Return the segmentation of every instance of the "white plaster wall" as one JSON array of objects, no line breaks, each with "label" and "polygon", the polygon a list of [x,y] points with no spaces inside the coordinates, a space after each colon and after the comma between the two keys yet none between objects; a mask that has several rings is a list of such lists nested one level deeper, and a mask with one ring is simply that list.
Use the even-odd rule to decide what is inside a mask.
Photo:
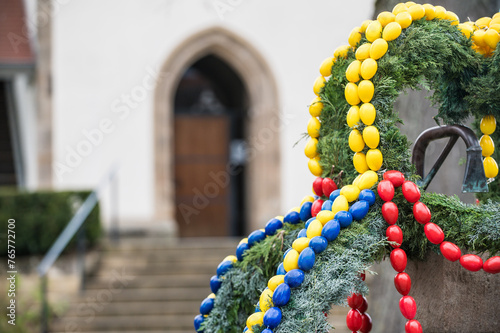
[{"label": "white plaster wall", "polygon": [[[286,210],[298,204],[303,196],[310,193],[312,178],[307,168],[307,160],[303,153],[304,141],[293,147],[305,130],[309,116],[307,106],[313,97],[312,86],[322,60],[331,55],[336,47],[346,43],[350,30],[372,15],[373,0],[334,1],[330,0],[299,1],[231,0],[191,0],[187,1],[149,0],[68,0],[61,4],[53,17],[54,162],[58,169],[54,171],[55,188],[89,188],[96,185],[114,161],[121,160],[119,209],[122,221],[149,221],[153,215],[154,192],[153,175],[153,89],[147,88],[154,73],[166,59],[170,51],[189,36],[207,27],[221,26],[234,32],[252,44],[266,59],[277,80],[282,111],[292,116],[281,135],[282,157],[282,210]],[[104,121],[109,133],[94,137],[95,144],[87,144],[84,132],[99,128]],[[68,160],[68,151],[89,148],[81,159]],[[109,201],[105,195],[103,205],[104,212],[109,212]],[[134,94],[133,103],[126,104],[126,97]]]}]

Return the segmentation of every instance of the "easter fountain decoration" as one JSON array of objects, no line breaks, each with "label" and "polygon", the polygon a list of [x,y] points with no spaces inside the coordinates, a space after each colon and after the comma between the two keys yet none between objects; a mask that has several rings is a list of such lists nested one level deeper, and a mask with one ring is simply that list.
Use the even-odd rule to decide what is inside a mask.
[{"label": "easter fountain decoration", "polygon": [[[424,332],[421,323],[416,319],[417,305],[411,294],[411,278],[405,271],[407,259],[424,260],[429,251],[440,253],[448,260],[478,274],[498,274],[500,270],[500,190],[496,160],[500,155],[494,148],[500,137],[495,118],[500,117],[500,57],[497,48],[500,37],[500,13],[471,22],[459,23],[458,16],[442,7],[408,2],[397,4],[391,12],[381,12],[375,21],[368,20],[352,30],[348,38],[349,45],[341,46],[320,65],[320,75],[314,83],[313,90],[316,96],[309,107],[311,118],[306,126],[309,139],[305,147],[309,170],[315,177],[312,195],[306,196],[299,205],[282,216],[273,217],[262,229],[254,231],[237,246],[236,253],[223,259],[210,281],[211,294],[200,304],[200,313],[193,321],[197,332],[246,332],[250,333],[311,332],[327,332],[331,328],[325,317],[332,305],[347,305],[351,308],[346,316],[346,326],[353,332],[369,333],[372,325],[365,296],[369,291],[363,279],[371,264],[388,257],[395,272],[394,284],[400,294],[399,305],[401,315],[407,319],[405,331],[409,333]],[[478,205],[463,204],[458,198],[424,191],[436,169],[424,177],[422,163],[426,144],[431,138],[450,136],[448,150],[460,136],[468,144],[468,153],[464,190],[477,192]],[[436,118],[443,126],[424,132],[415,144],[412,163],[409,142],[396,126],[402,122],[393,110],[394,100],[404,89],[416,89],[421,86],[433,91],[432,100],[438,108]],[[479,140],[463,123],[472,116]],[[482,261],[480,253],[488,253],[489,259]]]}]

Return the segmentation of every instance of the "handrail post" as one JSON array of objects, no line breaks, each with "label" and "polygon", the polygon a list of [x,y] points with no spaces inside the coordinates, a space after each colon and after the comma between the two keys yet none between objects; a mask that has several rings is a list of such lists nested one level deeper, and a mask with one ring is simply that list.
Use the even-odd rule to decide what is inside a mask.
[{"label": "handrail post", "polygon": [[40,278],[41,301],[41,333],[48,333],[48,312],[47,291],[47,276],[43,274]]},{"label": "handrail post", "polygon": [[79,230],[77,236],[77,241],[78,263],[78,267],[79,271],[81,280],[80,283],[80,294],[81,292],[82,294],[85,289],[86,280],[85,263],[86,241],[85,228],[85,224],[83,224]]}]

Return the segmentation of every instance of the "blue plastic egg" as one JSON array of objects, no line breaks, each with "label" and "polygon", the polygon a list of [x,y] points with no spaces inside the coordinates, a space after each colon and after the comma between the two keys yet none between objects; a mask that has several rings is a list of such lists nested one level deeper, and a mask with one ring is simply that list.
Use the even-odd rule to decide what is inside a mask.
[{"label": "blue plastic egg", "polygon": [[370,206],[374,204],[376,199],[375,193],[371,190],[367,189],[365,189],[361,191],[359,195],[358,200],[362,201],[363,200],[368,202]]},{"label": "blue plastic egg", "polygon": [[304,279],[305,276],[303,271],[299,269],[294,269],[289,272],[285,274],[284,281],[290,288],[294,288],[299,286],[303,283]]},{"label": "blue plastic egg", "polygon": [[220,263],[217,268],[217,276],[219,276],[219,277],[223,275],[231,268],[232,268],[232,262],[230,261],[224,261]]},{"label": "blue plastic egg", "polygon": [[194,327],[197,332],[198,330],[203,322],[204,322],[204,317],[200,314],[196,316],[195,315],[194,322]]},{"label": "blue plastic egg", "polygon": [[307,237],[307,230],[305,229],[301,229],[298,234],[297,237],[298,238]]},{"label": "blue plastic egg", "polygon": [[267,328],[262,331],[260,332],[263,333],[272,333],[274,332],[270,329]]},{"label": "blue plastic egg", "polygon": [[343,228],[347,227],[352,223],[353,219],[353,218],[350,212],[346,211],[339,211],[335,216],[334,218],[338,220],[340,224],[341,228]]},{"label": "blue plastic egg", "polygon": [[245,251],[249,249],[251,247],[247,244],[249,243],[242,243],[238,245],[236,251],[236,256],[238,260],[238,261],[242,261]]},{"label": "blue plastic egg", "polygon": [[216,294],[222,284],[222,280],[217,277],[219,276],[215,275],[211,277],[210,282],[210,286],[212,293]]},{"label": "blue plastic egg", "polygon": [[305,225],[305,229],[307,229],[309,225],[312,221],[316,220],[316,217],[312,217],[306,221]]},{"label": "blue plastic egg", "polygon": [[315,236],[310,240],[309,245],[314,251],[317,254],[322,252],[327,248],[328,242],[326,238],[321,236]]},{"label": "blue plastic egg", "polygon": [[244,332],[248,331],[248,327],[245,326],[244,330],[242,331]]},{"label": "blue plastic egg", "polygon": [[273,297],[273,304],[280,307],[286,305],[290,299],[291,292],[290,288],[287,283],[282,283],[274,290]]},{"label": "blue plastic egg", "polygon": [[286,273],[286,271],[285,271],[283,263],[281,263],[277,269],[276,274],[277,275],[285,275]]},{"label": "blue plastic egg", "polygon": [[333,202],[330,200],[326,200],[323,204],[321,208],[321,210],[331,210],[332,208]]},{"label": "blue plastic egg", "polygon": [[282,221],[285,223],[296,224],[300,222],[300,217],[299,213],[295,211],[292,211],[290,212],[284,216],[284,220]]},{"label": "blue plastic egg", "polygon": [[264,231],[260,230],[254,230],[248,237],[248,242],[249,246],[253,246],[252,245],[261,241],[264,239],[265,239],[266,235]]},{"label": "blue plastic egg", "polygon": [[302,251],[299,256],[298,263],[299,268],[305,271],[309,271],[314,265],[315,261],[315,253],[313,249],[309,247],[308,247],[303,250]]},{"label": "blue plastic egg", "polygon": [[260,306],[260,302],[257,302],[254,312],[261,312]]},{"label": "blue plastic egg", "polygon": [[212,298],[205,298],[201,303],[200,307],[200,311],[201,315],[208,315],[213,308],[214,304],[214,299]]},{"label": "blue plastic egg", "polygon": [[340,224],[338,220],[334,219],[332,220],[331,220],[325,224],[322,230],[321,236],[325,238],[330,242],[336,239],[339,234],[340,230]]},{"label": "blue plastic egg", "polygon": [[368,202],[363,200],[364,201],[358,201],[351,206],[349,210],[349,211],[352,215],[353,219],[358,221],[362,219],[367,215],[369,208],[369,204]]},{"label": "blue plastic egg", "polygon": [[294,248],[290,248],[286,250],[283,255],[282,260],[284,260],[289,251],[290,251]]},{"label": "blue plastic egg", "polygon": [[270,235],[274,235],[278,229],[282,228],[283,224],[283,222],[278,219],[274,218],[273,218],[266,224],[265,229],[265,234],[269,236]]},{"label": "blue plastic egg", "polygon": [[336,198],[340,195],[340,191],[342,190],[339,189],[332,191],[329,197],[329,200],[333,202],[334,202]]},{"label": "blue plastic egg", "polygon": [[301,221],[306,221],[312,217],[311,212],[312,202],[305,202],[301,207],[299,216]]},{"label": "blue plastic egg", "polygon": [[265,327],[267,327],[271,329],[273,329],[279,325],[281,321],[282,317],[282,313],[280,309],[277,307],[272,307],[266,311],[263,321]]}]

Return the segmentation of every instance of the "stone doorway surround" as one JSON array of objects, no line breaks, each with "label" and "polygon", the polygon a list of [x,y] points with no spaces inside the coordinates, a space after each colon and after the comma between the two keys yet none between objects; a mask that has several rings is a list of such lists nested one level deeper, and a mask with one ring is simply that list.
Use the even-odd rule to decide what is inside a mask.
[{"label": "stone doorway surround", "polygon": [[154,99],[154,146],[155,220],[161,223],[175,223],[175,197],[173,162],[173,117],[175,92],[183,73],[192,63],[209,54],[215,55],[230,65],[241,78],[248,94],[247,129],[248,147],[247,192],[247,232],[263,227],[268,220],[280,212],[280,185],[281,179],[280,136],[281,118],[277,85],[272,73],[265,60],[253,46],[229,30],[219,27],[213,27],[201,31],[188,38],[174,49],[161,68]]}]

